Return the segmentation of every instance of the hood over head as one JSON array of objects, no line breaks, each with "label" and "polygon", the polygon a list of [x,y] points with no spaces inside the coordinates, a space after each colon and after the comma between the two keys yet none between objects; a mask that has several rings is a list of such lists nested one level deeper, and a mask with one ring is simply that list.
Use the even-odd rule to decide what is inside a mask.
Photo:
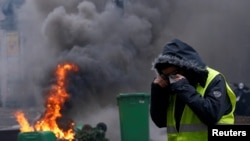
[{"label": "hood over head", "polygon": [[205,74],[207,74],[206,65],[201,58],[195,49],[186,43],[178,39],[173,39],[165,45],[161,54],[154,60],[153,64],[153,68],[157,70],[158,73],[160,73],[160,70],[170,65],[173,65],[178,67],[182,69],[188,71],[193,73],[191,74],[195,74],[199,76]]},{"label": "hood over head", "polygon": [[167,65],[174,65],[188,70],[192,70],[196,72],[199,72],[206,71],[206,64],[204,63],[199,55],[191,46],[184,42],[178,39],[173,39],[173,40],[169,42],[165,45],[161,54],[157,57],[153,63],[153,67],[156,69],[161,68],[162,65],[166,66]]}]

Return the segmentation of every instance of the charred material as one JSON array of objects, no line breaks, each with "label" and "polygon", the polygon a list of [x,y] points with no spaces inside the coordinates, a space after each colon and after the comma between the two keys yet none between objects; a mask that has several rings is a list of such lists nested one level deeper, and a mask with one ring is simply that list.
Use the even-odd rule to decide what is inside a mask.
[{"label": "charred material", "polygon": [[105,135],[107,130],[107,125],[104,123],[101,122],[97,124],[96,127],[92,127],[90,124],[86,124],[84,125],[80,128],[76,128],[75,131],[76,135],[75,133],[75,141],[109,141],[106,137]]}]

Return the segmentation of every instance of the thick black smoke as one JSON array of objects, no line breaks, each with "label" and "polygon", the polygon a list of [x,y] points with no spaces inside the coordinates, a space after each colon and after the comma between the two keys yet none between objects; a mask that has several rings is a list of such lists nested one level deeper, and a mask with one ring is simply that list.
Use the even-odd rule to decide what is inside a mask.
[{"label": "thick black smoke", "polygon": [[248,71],[250,70],[248,66],[249,42],[248,37],[250,33],[250,25],[248,17],[250,1],[246,0],[231,1],[229,0],[190,0],[180,1],[168,0],[164,1],[160,0],[135,0],[137,1],[124,0],[124,8],[120,9],[110,0],[70,0],[27,0],[20,10],[19,15],[20,29],[25,39],[24,48],[23,66],[25,67],[24,76],[27,78],[23,88],[28,95],[35,95],[36,102],[40,103],[43,91],[50,83],[54,78],[51,74],[58,63],[64,61],[71,61],[79,65],[80,71],[75,75],[70,76],[68,90],[72,97],[68,106],[72,109],[70,114],[77,120],[89,121],[101,115],[107,115],[102,119],[111,124],[113,120],[114,116],[110,111],[111,117],[105,112],[102,109],[116,106],[116,96],[120,93],[124,93],[142,92],[149,93],[150,88],[150,84],[155,74],[151,69],[151,63],[160,52],[164,43],[174,38],[179,38],[185,41],[198,50],[206,63],[210,66],[216,68],[224,73],[229,82],[241,82],[249,83]]},{"label": "thick black smoke", "polygon": [[[115,104],[115,96],[121,92],[148,92],[150,82],[148,76],[153,76],[151,70],[151,59],[155,54],[154,45],[160,36],[161,28],[165,20],[161,14],[162,10],[157,8],[157,5],[153,6],[148,3],[130,3],[124,0],[124,9],[117,7],[113,1],[107,1],[98,5],[98,2],[92,1],[65,2],[60,1],[50,2],[43,1],[35,2],[31,2],[27,1],[27,5],[34,3],[38,10],[38,16],[45,17],[42,22],[40,29],[43,34],[42,38],[45,43],[42,51],[38,57],[43,58],[46,52],[45,65],[54,67],[58,62],[69,60],[79,65],[80,71],[76,77],[72,76],[72,83],[70,83],[69,90],[73,96],[83,100],[88,97],[100,98],[103,100],[98,102],[104,104]],[[43,81],[47,81],[50,79],[45,76]],[[45,67],[45,75],[49,67]],[[43,6],[48,3],[50,6]],[[28,44],[32,41],[27,41]]]}]

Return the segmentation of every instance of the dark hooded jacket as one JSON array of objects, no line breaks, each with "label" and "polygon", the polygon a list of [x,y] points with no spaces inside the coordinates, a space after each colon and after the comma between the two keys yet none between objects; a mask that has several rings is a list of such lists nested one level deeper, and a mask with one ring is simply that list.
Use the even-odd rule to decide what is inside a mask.
[{"label": "dark hooded jacket", "polygon": [[[187,79],[182,79],[172,84],[168,85],[168,87],[164,88],[161,87],[157,84],[151,83],[151,89],[150,112],[152,121],[159,127],[166,127],[166,123],[167,119],[166,113],[169,101],[169,95],[176,93],[177,95],[175,114],[176,124],[178,129],[181,116],[185,105],[188,105],[199,118],[203,122],[208,125],[216,124],[221,117],[226,114],[230,112],[232,107],[228,96],[226,90],[226,85],[224,77],[220,74],[215,77],[209,85],[203,98],[196,91],[196,87],[199,83],[204,88],[208,74],[206,63],[204,63],[197,52],[189,45],[185,43],[178,39],[175,39],[165,45],[163,50],[161,54],[157,57],[153,63],[153,67],[158,75],[162,72],[160,70],[169,65],[173,65],[177,66],[186,72],[184,75]],[[221,96],[219,97],[215,95],[216,92],[220,92]]]}]

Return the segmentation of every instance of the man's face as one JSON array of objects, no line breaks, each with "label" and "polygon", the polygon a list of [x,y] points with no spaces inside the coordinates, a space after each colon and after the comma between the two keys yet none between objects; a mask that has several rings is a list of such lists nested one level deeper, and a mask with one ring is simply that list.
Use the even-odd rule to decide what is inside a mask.
[{"label": "man's face", "polygon": [[162,70],[161,70],[160,74],[161,72],[161,77],[166,81],[171,84],[171,83],[175,82],[175,79],[177,75],[175,74],[181,74],[180,69],[178,67],[174,66],[170,66],[166,68]]},{"label": "man's face", "polygon": [[162,70],[161,73],[161,77],[166,80],[169,82],[167,83],[171,83],[170,84],[175,82],[184,77],[183,74],[183,70],[182,70],[179,68],[175,66],[171,66],[169,67],[168,67]]},{"label": "man's face", "polygon": [[175,66],[172,66],[168,67],[164,69],[161,71],[162,75],[166,76],[175,75],[178,73],[180,73],[179,70],[179,68]]}]

